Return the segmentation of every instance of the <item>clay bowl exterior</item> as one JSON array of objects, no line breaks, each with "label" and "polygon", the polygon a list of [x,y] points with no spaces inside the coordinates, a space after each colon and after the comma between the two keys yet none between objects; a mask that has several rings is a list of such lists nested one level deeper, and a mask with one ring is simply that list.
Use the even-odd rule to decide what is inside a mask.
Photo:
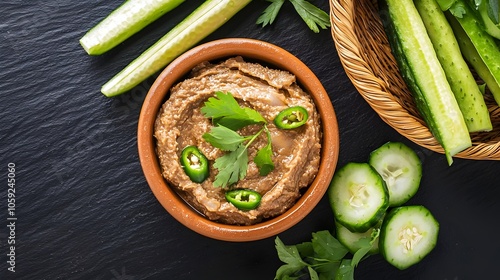
[{"label": "clay bowl exterior", "polygon": [[[197,233],[212,238],[225,241],[240,242],[258,240],[274,236],[292,227],[308,215],[323,197],[329,186],[337,164],[339,149],[339,136],[337,120],[331,101],[322,84],[311,70],[297,58],[282,48],[265,42],[252,39],[230,38],[209,42],[198,46],[188,51],[169,64],[159,75],[147,94],[142,107],[138,124],[138,149],[140,161],[145,177],[153,193],[164,208],[179,222]],[[262,63],[270,67],[289,71],[295,75],[300,86],[312,96],[320,115],[323,135],[320,167],[315,179],[295,205],[281,215],[254,225],[247,226],[231,225],[222,224],[208,219],[195,210],[177,195],[176,191],[168,185],[162,176],[159,161],[155,152],[154,123],[161,106],[168,98],[170,88],[178,82],[183,80],[185,76],[195,66],[204,61],[214,61],[240,55],[246,60]]]}]

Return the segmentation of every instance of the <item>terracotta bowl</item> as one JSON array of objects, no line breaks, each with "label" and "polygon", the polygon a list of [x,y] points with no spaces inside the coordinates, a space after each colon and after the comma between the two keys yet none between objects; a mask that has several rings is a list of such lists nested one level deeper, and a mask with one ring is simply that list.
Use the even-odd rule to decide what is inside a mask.
[{"label": "terracotta bowl", "polygon": [[[339,149],[339,136],[337,120],[331,101],[327,93],[321,83],[312,71],[300,60],[282,48],[265,42],[251,39],[232,38],[213,41],[198,46],[183,54],[168,65],[160,74],[150,89],[145,99],[140,115],[138,126],[138,150],[141,165],[147,181],[153,193],[164,208],[178,221],[195,232],[214,239],[237,242],[252,241],[267,238],[278,234],[288,229],[296,224],[312,211],[325,194],[332,178],[337,164]],[[161,175],[160,165],[155,152],[154,123],[161,106],[169,96],[169,89],[178,82],[184,79],[185,75],[195,66],[204,61],[213,61],[231,57],[241,55],[245,60],[259,62],[276,69],[286,70],[296,75],[298,82],[306,92],[310,93],[316,105],[319,112],[322,124],[323,135],[320,166],[319,171],[315,179],[295,205],[283,214],[272,219],[250,226],[227,225],[209,220],[183,201],[166,182]]]}]

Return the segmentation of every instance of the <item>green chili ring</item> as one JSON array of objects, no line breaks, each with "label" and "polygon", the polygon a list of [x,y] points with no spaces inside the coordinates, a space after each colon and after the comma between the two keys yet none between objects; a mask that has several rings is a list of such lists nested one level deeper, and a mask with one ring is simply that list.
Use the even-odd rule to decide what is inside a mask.
[{"label": "green chili ring", "polygon": [[278,114],[274,120],[276,126],[281,129],[294,129],[299,127],[305,124],[308,118],[308,112],[304,107],[300,106],[294,106],[286,109],[282,111]]},{"label": "green chili ring", "polygon": [[181,165],[186,174],[192,181],[198,183],[202,183],[209,175],[208,159],[206,157],[196,146],[187,146],[182,150],[180,160]]},{"label": "green chili ring", "polygon": [[260,205],[261,199],[262,198],[261,194],[255,191],[246,189],[235,189],[229,191],[225,193],[226,200],[232,204],[237,208],[241,210],[246,211],[252,210],[256,208]]}]

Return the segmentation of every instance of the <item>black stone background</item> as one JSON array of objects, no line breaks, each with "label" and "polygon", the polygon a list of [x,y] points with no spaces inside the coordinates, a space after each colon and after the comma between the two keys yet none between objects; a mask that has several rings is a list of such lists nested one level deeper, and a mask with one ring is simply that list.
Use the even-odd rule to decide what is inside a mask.
[{"label": "black stone background", "polygon": [[[104,83],[202,2],[190,0],[105,55],[88,57],[77,41],[85,32],[119,5],[122,1],[71,1],[49,0],[18,1],[6,0],[0,4],[0,264],[0,279],[272,279],[281,263],[274,248],[274,237],[255,242],[235,243],[213,240],[191,231],[172,218],[156,200],[145,181],[138,159],[136,140],[137,121],[143,99],[154,77],[122,96],[107,99],[98,91]],[[449,168],[444,156],[419,147],[402,136],[380,119],[353,87],[342,68],[329,29],[316,34],[308,29],[287,2],[273,26],[262,28],[254,23],[268,3],[261,0],[255,0],[226,24],[201,42],[230,37],[247,37],[271,42],[288,50],[307,64],[321,80],[328,92],[336,112],[340,129],[340,154],[338,167],[350,161],[366,161],[370,151],[388,141],[402,141],[416,150],[423,160],[423,178],[419,193],[407,204],[423,204],[433,212],[441,226],[439,241],[434,251],[420,263],[404,271],[392,267],[379,256],[372,256],[360,264],[355,273],[355,279],[438,279],[446,280],[489,279],[498,271],[500,244],[498,233],[500,217],[499,162],[457,159]],[[278,236],[288,245],[310,240],[311,232],[333,228],[332,215],[328,202],[325,197],[311,214],[297,225]],[[7,184],[8,163],[16,164],[16,273],[8,272]],[[328,12],[328,1],[311,1]]]}]

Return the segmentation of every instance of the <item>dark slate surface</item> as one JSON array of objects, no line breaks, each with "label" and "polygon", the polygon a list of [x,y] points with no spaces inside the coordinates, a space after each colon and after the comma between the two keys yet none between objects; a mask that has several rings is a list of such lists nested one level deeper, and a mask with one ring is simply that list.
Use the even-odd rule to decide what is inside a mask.
[{"label": "dark slate surface", "polygon": [[[145,181],[138,159],[136,144],[136,127],[141,104],[153,77],[125,95],[109,99],[99,93],[100,86],[203,1],[189,1],[110,52],[100,57],[89,57],[78,44],[78,39],[90,28],[122,2],[117,0],[109,1],[9,1],[2,1],[0,12],[0,179],[0,279],[272,279],[281,264],[274,249],[274,238],[249,243],[234,243],[212,240],[189,230],[172,218],[155,199]],[[423,159],[424,175],[420,191],[408,204],[422,204],[430,208],[442,225],[437,248],[419,264],[404,271],[393,268],[378,256],[374,256],[361,263],[355,274],[355,279],[486,279],[498,271],[498,255],[500,240],[497,236],[500,210],[498,174],[500,170],[500,162],[456,159],[452,167],[448,167],[444,156],[416,146],[383,122],[355,90],[342,69],[329,30],[316,34],[309,31],[287,2],[275,24],[263,29],[254,23],[267,3],[257,0],[248,5],[244,10],[204,41],[229,37],[246,37],[264,40],[283,47],[303,60],[319,77],[328,91],[338,117],[341,143],[339,166],[349,161],[365,161],[370,151],[387,141],[403,141],[416,150]],[[286,244],[295,244],[309,240],[312,231],[332,229],[332,215],[327,200],[323,199],[313,212],[297,225],[279,235]],[[8,243],[7,182],[9,162],[15,164],[16,187],[15,224],[15,273],[7,270],[10,251]],[[325,10],[329,9],[327,1],[313,1]]]}]

